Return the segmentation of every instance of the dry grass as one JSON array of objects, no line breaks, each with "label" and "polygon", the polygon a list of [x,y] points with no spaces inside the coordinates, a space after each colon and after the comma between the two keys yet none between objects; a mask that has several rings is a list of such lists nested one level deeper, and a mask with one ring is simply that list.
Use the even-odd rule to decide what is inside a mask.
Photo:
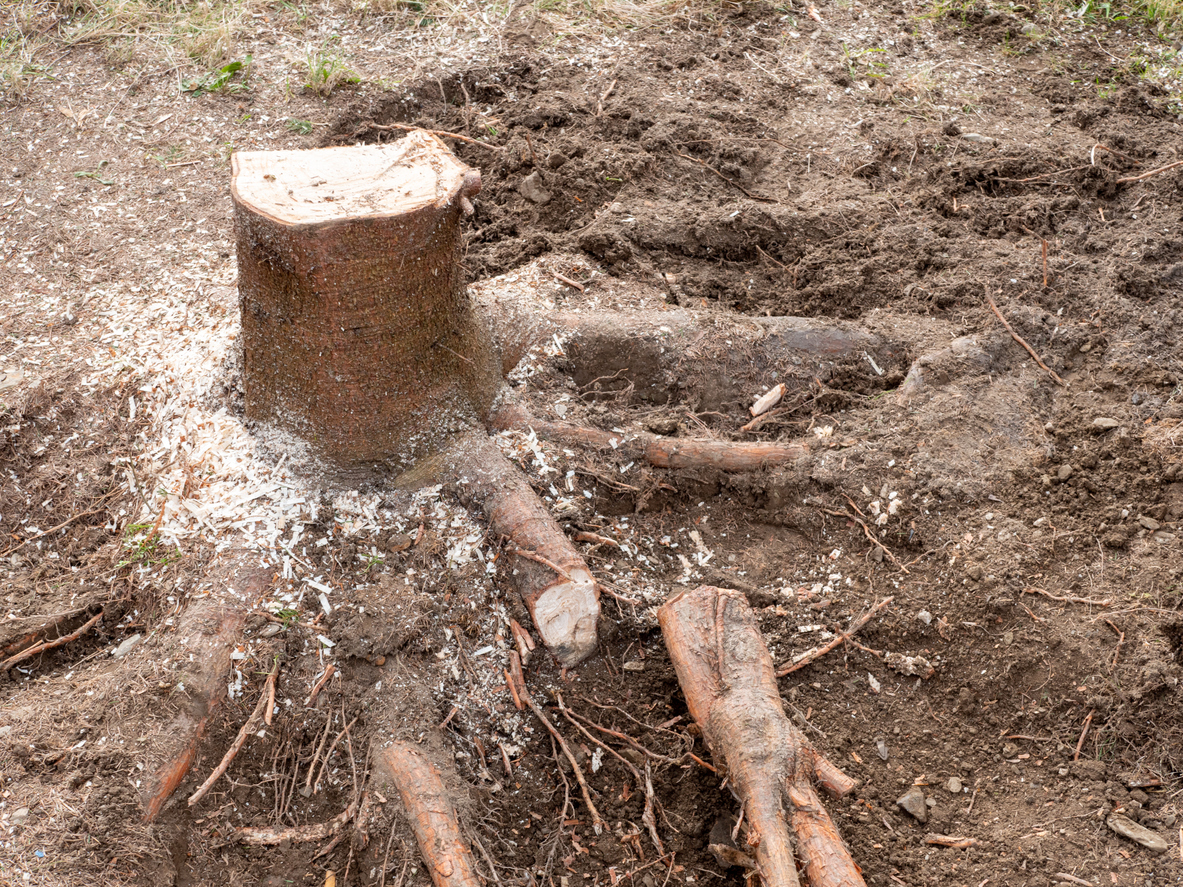
[{"label": "dry grass", "polygon": [[1143,443],[1146,448],[1157,455],[1166,463],[1183,462],[1183,420],[1177,419],[1164,419],[1150,425],[1144,434]]}]

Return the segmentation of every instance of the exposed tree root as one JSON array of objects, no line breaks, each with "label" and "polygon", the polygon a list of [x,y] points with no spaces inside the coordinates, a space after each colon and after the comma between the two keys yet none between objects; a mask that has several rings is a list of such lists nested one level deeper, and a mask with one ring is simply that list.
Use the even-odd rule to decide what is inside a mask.
[{"label": "exposed tree root", "polygon": [[181,675],[184,690],[175,695],[180,698],[180,708],[163,730],[161,741],[153,753],[142,795],[147,822],[156,819],[191,768],[211,719],[225,697],[231,665],[231,655],[241,637],[250,603],[270,582],[270,574],[257,568],[248,568],[233,557],[213,592],[191,604],[181,615],[175,634],[185,655],[186,666]]},{"label": "exposed tree root", "polygon": [[436,887],[481,887],[481,881],[477,876],[472,853],[462,833],[454,801],[444,784],[441,772],[428,755],[417,745],[404,741],[397,741],[377,755],[376,768],[379,778],[386,778],[397,788],[422,855]]},{"label": "exposed tree root", "polygon": [[0,672],[6,671],[14,665],[39,654],[67,644],[75,640],[94,626],[103,618],[104,612],[100,611],[81,626],[67,635],[51,640],[45,640],[35,643],[28,647],[0,662]]},{"label": "exposed tree root", "polygon": [[273,827],[241,827],[234,832],[234,840],[243,843],[264,846],[272,846],[287,842],[297,843],[319,841],[338,834],[355,815],[358,809],[358,802],[355,800],[340,814],[327,822],[287,828]]},{"label": "exposed tree root", "polygon": [[510,577],[527,607],[545,644],[565,667],[575,665],[593,653],[597,645],[598,587],[586,563],[530,486],[524,475],[505,458],[494,442],[483,434],[474,434],[460,439],[447,453],[419,468],[454,485],[462,500],[481,506],[492,533],[509,540],[504,557],[508,560]]},{"label": "exposed tree root", "polygon": [[838,797],[850,791],[855,783],[817,752],[785,716],[770,655],[746,599],[740,592],[706,586],[681,593],[663,604],[658,614],[665,641],[691,713],[700,726],[717,764],[726,769],[731,787],[741,801],[748,823],[749,841],[767,887],[796,887],[799,882],[790,827],[795,834],[805,876],[811,887],[863,887],[860,868],[855,864],[812,785],[814,780]]},{"label": "exposed tree root", "polygon": [[642,460],[660,468],[711,468],[733,472],[749,471],[795,461],[809,454],[809,450],[804,444],[796,443],[789,444],[668,438],[645,432],[616,433],[594,428],[544,420],[531,416],[522,404],[506,402],[498,408],[491,418],[490,424],[499,430],[534,431],[539,437],[564,444],[594,449],[603,452],[620,452],[629,458]]}]

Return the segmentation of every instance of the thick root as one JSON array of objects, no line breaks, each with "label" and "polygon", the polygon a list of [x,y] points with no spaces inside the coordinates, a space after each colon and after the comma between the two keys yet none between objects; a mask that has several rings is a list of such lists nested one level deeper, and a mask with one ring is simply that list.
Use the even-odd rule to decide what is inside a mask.
[{"label": "thick root", "polygon": [[606,390],[633,384],[635,396],[645,402],[662,404],[689,396],[699,410],[738,412],[750,405],[753,398],[774,384],[785,382],[789,393],[808,386],[813,379],[828,380],[837,362],[858,360],[882,373],[897,369],[903,358],[902,349],[849,323],[796,317],[744,317],[680,309],[639,311],[608,311],[540,313],[532,307],[501,300],[480,306],[488,325],[494,332],[507,372],[534,346],[557,334],[566,336],[565,359],[576,384],[583,388],[599,380]]},{"label": "thick root", "polygon": [[377,756],[376,768],[379,778],[384,777],[397,788],[420,850],[436,887],[482,887],[476,872],[472,852],[462,834],[455,804],[443,781],[440,770],[418,746],[411,742],[397,741]]},{"label": "thick root", "polygon": [[679,594],[662,605],[657,617],[691,714],[701,728],[717,764],[727,773],[732,789],[742,802],[758,867],[768,887],[797,887],[799,883],[790,830],[794,831],[807,882],[813,887],[864,887],[861,875],[812,785],[814,780],[838,797],[850,791],[855,783],[815,751],[784,714],[771,658],[745,597],[739,592],[705,586]]},{"label": "thick root", "polygon": [[225,697],[231,668],[231,655],[241,638],[249,605],[269,584],[270,574],[255,567],[250,568],[240,565],[227,568],[215,591],[190,605],[181,616],[176,635],[187,660],[186,669],[178,676],[184,687],[180,708],[163,732],[164,738],[152,756],[159,761],[151,769],[141,794],[145,810],[145,820],[152,821],[159,815],[192,766],[209,723]]},{"label": "thick root", "polygon": [[605,453],[619,452],[661,468],[711,468],[732,472],[749,471],[796,461],[808,455],[809,449],[803,444],[755,443],[738,441],[668,438],[645,432],[616,433],[590,427],[537,419],[520,404],[506,401],[495,412],[490,421],[497,430],[533,431],[541,438],[564,444],[595,449]]},{"label": "thick root", "polygon": [[524,601],[545,644],[566,668],[578,663],[594,653],[598,642],[597,625],[600,611],[597,585],[586,563],[517,468],[508,461],[488,435],[474,434],[459,439],[448,452],[415,468],[418,483],[425,475],[452,484],[462,499],[482,507],[492,533],[508,539],[506,554],[512,581]]}]

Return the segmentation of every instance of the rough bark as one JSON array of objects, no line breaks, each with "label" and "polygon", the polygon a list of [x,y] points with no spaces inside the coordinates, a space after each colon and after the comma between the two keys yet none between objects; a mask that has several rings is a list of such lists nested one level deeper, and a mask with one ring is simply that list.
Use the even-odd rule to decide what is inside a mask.
[{"label": "rough bark", "polygon": [[573,666],[595,652],[599,612],[598,589],[586,563],[519,470],[506,459],[488,435],[474,434],[458,439],[445,454],[424,462],[414,473],[452,484],[462,500],[481,507],[492,534],[506,538],[505,558],[510,579],[526,605],[545,644],[564,666]]},{"label": "rough bark", "polygon": [[397,741],[378,755],[376,768],[379,780],[386,778],[396,787],[416,838],[421,853],[436,887],[481,887],[481,880],[477,877],[472,852],[462,834],[455,804],[444,783],[440,770],[418,746],[411,742]]},{"label": "rough bark", "polygon": [[226,695],[231,668],[231,655],[241,638],[248,609],[270,582],[270,573],[257,568],[247,568],[232,557],[212,592],[191,604],[181,615],[175,636],[185,664],[175,678],[180,707],[162,728],[160,740],[150,752],[149,773],[141,792],[147,822],[159,815],[192,766],[208,726]]},{"label": "rough bark", "polygon": [[238,251],[245,405],[248,418],[280,427],[307,441],[320,456],[344,468],[365,468],[384,462],[404,468],[442,447],[453,434],[481,424],[501,383],[499,359],[468,298],[463,277],[459,221],[480,187],[480,173],[461,165],[436,137],[414,132],[398,143],[307,151],[239,152],[234,155],[232,184]]},{"label": "rough bark", "polygon": [[764,882],[771,887],[796,887],[799,883],[790,828],[796,836],[796,849],[810,887],[863,887],[864,881],[813,786],[814,780],[838,797],[853,789],[854,783],[816,751],[784,715],[771,657],[746,599],[740,592],[704,586],[677,595],[662,606],[657,616],[690,712],[702,730],[713,757],[743,805],[751,845]]}]

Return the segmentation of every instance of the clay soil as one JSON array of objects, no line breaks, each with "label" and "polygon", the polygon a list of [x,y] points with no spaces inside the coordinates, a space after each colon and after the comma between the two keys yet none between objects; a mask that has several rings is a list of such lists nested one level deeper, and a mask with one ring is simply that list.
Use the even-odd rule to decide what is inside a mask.
[{"label": "clay soil", "polygon": [[[1182,167],[1138,178],[1178,160],[1181,131],[1167,44],[1144,25],[1045,8],[826,3],[651,10],[645,21],[518,4],[435,19],[411,3],[384,16],[328,6],[256,5],[223,60],[253,56],[242,90],[181,91],[200,71],[124,34],[55,50],[50,71],[5,108],[0,143],[0,643],[4,658],[97,621],[68,643],[4,666],[0,689],[0,884],[428,884],[396,793],[378,789],[362,836],[260,848],[236,840],[237,827],[326,823],[346,808],[392,736],[423,738],[448,770],[485,883],[537,887],[743,883],[712,851],[740,813],[691,723],[653,613],[676,590],[706,582],[746,593],[778,663],[823,643],[878,600],[894,599],[856,638],[780,681],[787,713],[859,786],[828,806],[870,885],[1164,885],[1183,881],[1183,534]],[[673,435],[810,442],[810,457],[791,467],[745,474],[657,470],[506,434],[501,438],[584,551],[604,586],[600,653],[566,674],[538,649],[524,681],[573,746],[608,827],[596,834],[568,765],[531,712],[517,710],[504,682],[511,618],[531,626],[495,563],[502,544],[445,491],[334,487],[280,439],[256,440],[240,420],[232,346],[237,320],[228,159],[231,150],[382,142],[401,136],[396,123],[465,134],[487,145],[453,142],[458,157],[484,173],[466,254],[474,295],[587,313],[616,307],[804,317],[869,334],[868,348],[768,369],[763,388],[736,394],[688,359],[686,372],[628,378],[609,356],[578,362],[579,340],[550,339],[529,353],[512,378],[538,416]],[[213,715],[189,775],[156,821],[144,822],[144,788],[189,668],[175,626],[218,585],[232,556],[262,566],[228,699]],[[278,711],[199,804],[186,805],[246,721],[278,661]],[[305,87],[308,54],[331,45],[357,74],[322,98]],[[646,787],[556,709],[559,696],[599,741],[651,775],[662,854],[642,821]],[[1148,849],[1109,828],[1116,811],[1165,839],[1166,851]],[[751,400],[782,380],[791,394],[749,432]],[[1041,368],[1004,328],[989,299],[1047,366]],[[926,843],[932,833],[974,840],[962,849]],[[914,786],[924,799],[909,814],[896,802]]]}]

